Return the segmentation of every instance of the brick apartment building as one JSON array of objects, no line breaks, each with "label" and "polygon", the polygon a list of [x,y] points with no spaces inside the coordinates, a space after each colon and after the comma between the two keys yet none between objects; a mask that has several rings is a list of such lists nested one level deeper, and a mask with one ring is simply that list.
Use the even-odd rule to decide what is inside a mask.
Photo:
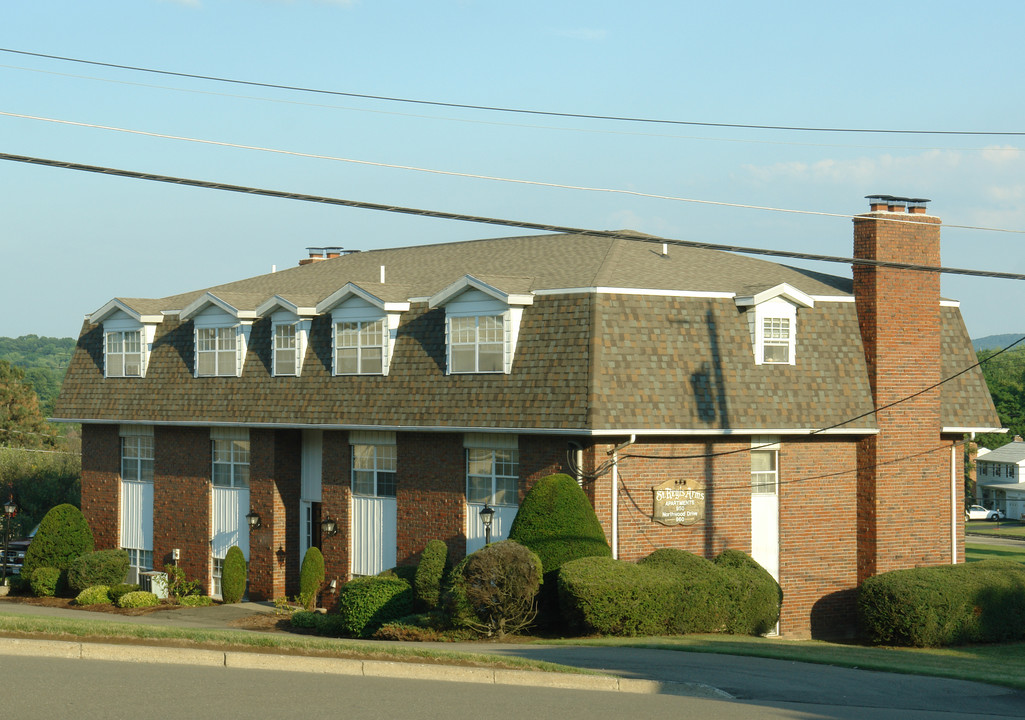
[{"label": "brick apartment building", "polygon": [[[785,594],[779,632],[791,636],[837,634],[849,628],[854,590],[862,578],[892,569],[963,561],[961,438],[965,432],[992,430],[1000,422],[977,369],[905,401],[973,364],[975,356],[956,303],[940,299],[938,274],[876,265],[855,265],[853,281],[729,253],[665,244],[654,238],[617,233],[607,237],[564,235],[517,237],[351,253],[317,250],[297,268],[161,299],[115,299],[87,317],[55,414],[83,426],[82,504],[100,547],[126,547],[136,569],[163,568],[177,550],[180,566],[216,594],[224,552],[237,544],[250,560],[250,597],[269,598],[296,593],[301,556],[313,544],[324,551],[328,575],[338,581],[415,561],[428,539],[443,539],[457,557],[484,544],[479,512],[485,503],[496,509],[492,538],[504,537],[524,495],[536,480],[555,471],[576,474],[591,499],[617,557],[632,561],[668,545],[711,556],[728,547],[748,551],[778,578]],[[920,203],[882,197],[853,222],[856,258],[939,266],[940,223]],[[667,511],[658,490],[688,490],[685,512]]]}]

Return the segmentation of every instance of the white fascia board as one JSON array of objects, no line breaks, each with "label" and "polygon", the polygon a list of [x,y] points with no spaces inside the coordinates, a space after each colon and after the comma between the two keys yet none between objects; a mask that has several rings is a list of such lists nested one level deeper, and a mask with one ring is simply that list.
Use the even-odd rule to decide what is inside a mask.
[{"label": "white fascia board", "polygon": [[959,434],[980,433],[987,434],[991,433],[996,434],[1006,434],[1009,428],[991,427],[945,427],[941,428],[941,434]]},{"label": "white fascia board", "polygon": [[560,288],[543,289],[533,291],[533,296],[554,295],[585,294],[613,294],[692,298],[731,299],[735,297],[735,293],[723,291],[687,291],[662,289],[592,286],[590,287]]},{"label": "white fascia board", "polygon": [[408,311],[410,307],[410,302],[387,302],[354,283],[350,282],[317,304],[315,310],[316,314],[323,314],[353,296],[358,297],[375,306],[387,313],[399,313]]},{"label": "white fascia board", "polygon": [[959,308],[961,305],[960,301],[954,300],[940,300],[940,307],[946,307]]},{"label": "white fascia board", "polygon": [[271,429],[361,430],[372,431],[461,433],[473,432],[596,437],[614,437],[635,435],[639,437],[653,437],[764,436],[768,435],[798,437],[817,435],[861,436],[879,434],[877,429],[855,430],[838,429],[821,432],[810,430],[787,429],[672,430],[650,429],[606,429],[513,427],[392,425],[343,424],[323,423],[258,423],[211,421],[200,419],[177,421],[92,419],[74,418],[52,418],[48,421],[60,423],[114,425],[155,425],[171,427],[241,427]]},{"label": "white fascia board", "polygon": [[163,314],[155,315],[143,315],[120,300],[115,297],[98,310],[87,317],[90,323],[95,324],[100,324],[109,316],[119,311],[123,312],[142,324],[154,324],[163,322]]},{"label": "white fascia board", "polygon": [[279,295],[275,295],[258,306],[255,311],[257,316],[264,317],[274,312],[279,309],[283,309],[298,317],[311,317],[317,314],[316,308],[299,306],[286,299]]},{"label": "white fascia board", "polygon": [[207,292],[188,305],[181,311],[180,316],[181,321],[183,322],[196,315],[208,306],[216,306],[226,313],[239,320],[254,320],[258,318],[257,312],[250,310],[241,310],[236,308],[212,293]]},{"label": "white fascia board", "polygon": [[741,307],[761,304],[769,300],[780,297],[800,307],[814,307],[815,301],[813,297],[786,283],[782,283],[751,296],[736,296],[736,304]]},{"label": "white fascia board", "polygon": [[853,296],[840,296],[818,295],[813,295],[809,296],[816,302],[821,303],[829,302],[844,303],[855,303],[857,299]]},{"label": "white fascia board", "polygon": [[431,309],[442,306],[468,289],[476,289],[508,305],[524,306],[533,304],[533,294],[507,293],[470,275],[466,275],[429,298],[428,304]]}]

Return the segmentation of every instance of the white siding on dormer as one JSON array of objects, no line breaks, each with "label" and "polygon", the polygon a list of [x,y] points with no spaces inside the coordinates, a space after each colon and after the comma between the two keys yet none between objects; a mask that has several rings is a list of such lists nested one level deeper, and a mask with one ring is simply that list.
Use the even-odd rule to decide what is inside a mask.
[{"label": "white siding on dormer", "polygon": [[[332,363],[335,364],[336,352],[335,341],[336,337],[335,324],[349,322],[359,322],[363,323],[383,321],[384,349],[382,360],[382,374],[387,377],[396,340],[400,316],[399,312],[387,312],[380,307],[356,295],[352,295],[342,302],[335,306],[331,313],[332,321]],[[333,368],[333,373],[338,375],[337,368]]]},{"label": "white siding on dormer", "polygon": [[[305,358],[312,320],[307,318],[302,319],[297,315],[289,310],[281,309],[271,314],[271,334],[270,339],[271,347],[272,369],[274,375],[278,377],[279,373],[277,366],[277,356],[275,346],[275,333],[278,325],[293,325],[295,329],[296,351],[295,371],[294,376],[301,376],[303,363]],[[291,377],[292,373],[286,373]]]},{"label": "white siding on dormer", "polygon": [[[468,289],[445,304],[446,320],[446,347],[451,350],[449,339],[450,324],[447,319],[458,317],[501,316],[503,320],[504,344],[503,372],[507,374],[511,372],[523,311],[523,306],[510,306],[495,297],[476,289]],[[452,364],[449,356],[448,368],[450,373]]]},{"label": "white siding on dormer", "polygon": [[[236,328],[236,358],[235,377],[241,376],[249,342],[252,326],[252,320],[241,320],[214,305],[210,305],[192,317],[196,331],[202,328]],[[199,377],[198,368],[198,346],[196,333],[194,331],[194,349],[196,357],[194,372],[195,376]]]},{"label": "white siding on dormer", "polygon": [[797,348],[797,307],[792,303],[779,297],[775,297],[748,308],[747,315],[755,361],[759,365],[764,364],[764,320],[772,318],[783,318],[789,320],[789,361],[785,364],[795,365]]},{"label": "white siding on dormer", "polygon": [[156,326],[151,323],[142,323],[121,310],[117,310],[109,315],[102,323],[104,339],[104,355],[105,359],[104,368],[105,377],[109,377],[106,361],[107,333],[140,332],[141,346],[141,372],[140,377],[145,377],[149,359],[155,335]]}]

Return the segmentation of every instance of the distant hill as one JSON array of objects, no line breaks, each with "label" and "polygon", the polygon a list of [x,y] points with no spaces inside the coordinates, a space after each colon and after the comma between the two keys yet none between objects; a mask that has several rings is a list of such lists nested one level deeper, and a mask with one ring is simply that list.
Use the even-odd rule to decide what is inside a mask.
[{"label": "distant hill", "polygon": [[27,380],[31,383],[39,398],[40,408],[45,418],[52,414],[54,403],[59,393],[61,384],[76,343],[75,338],[56,338],[27,335],[16,338],[0,337],[0,360],[4,360],[24,370]]},{"label": "distant hill", "polygon": [[[1025,337],[1025,332],[1020,332],[1022,333],[993,335],[971,340],[975,350],[1001,349],[1006,347]],[[1025,341],[1017,346],[1025,345]]]}]

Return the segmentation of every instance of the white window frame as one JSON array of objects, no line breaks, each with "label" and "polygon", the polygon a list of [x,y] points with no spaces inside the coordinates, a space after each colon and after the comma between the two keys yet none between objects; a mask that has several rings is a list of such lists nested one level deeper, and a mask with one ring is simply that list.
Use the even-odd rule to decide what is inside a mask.
[{"label": "white window frame", "polygon": [[[448,358],[449,374],[482,374],[506,372],[506,359],[508,352],[508,312],[469,315],[457,314],[447,316]],[[488,356],[494,356],[497,348],[498,363],[489,363],[487,367],[482,367],[482,351],[486,348],[492,348]],[[472,355],[472,365],[464,365],[456,362],[457,352]]]},{"label": "white window frame", "polygon": [[[798,308],[814,308],[815,299],[785,282],[752,295],[734,297],[736,305],[746,313],[752,344],[755,365],[796,365],[798,321]],[[786,356],[785,360],[778,357],[773,351],[779,352],[780,347]]]},{"label": "white window frame", "polygon": [[[762,364],[789,364],[792,356],[792,323],[789,317],[766,316],[761,318],[762,338]],[[782,350],[783,358],[776,357],[776,351]]]},{"label": "white window frame", "polygon": [[752,448],[750,452],[751,470],[751,495],[778,495],[779,479],[779,444],[773,440],[755,438],[752,443]]},{"label": "white window frame", "polygon": [[129,568],[136,571],[133,573],[129,572],[129,578],[133,575],[137,578],[141,572],[149,571],[154,569],[153,562],[153,550],[140,549],[124,547],[123,549],[129,554]]},{"label": "white window frame", "polygon": [[466,502],[476,504],[485,503],[492,506],[519,506],[519,452],[517,448],[503,447],[466,447]]},{"label": "white window frame", "polygon": [[[296,322],[289,322],[285,323],[272,323],[272,348],[273,376],[299,376],[301,360],[299,354],[299,350],[301,343],[301,331]],[[286,361],[290,359],[291,367],[289,368]]]},{"label": "white window frame", "polygon": [[121,435],[121,480],[152,483],[154,470],[154,440],[153,435],[131,434],[133,435]]},{"label": "white window frame", "polygon": [[397,497],[397,455],[395,442],[373,442],[371,438],[350,438],[351,454],[351,488],[354,495],[373,497]]},{"label": "white window frame", "polygon": [[[371,319],[341,319],[333,322],[333,368],[335,376],[350,375],[384,375],[387,363],[389,330],[387,316],[383,316]],[[354,351],[356,363],[356,370],[343,369],[340,357],[341,351]],[[343,331],[349,337],[355,339],[354,343],[341,344]],[[376,343],[365,343],[366,339],[372,335]],[[376,350],[376,357],[370,352]]]},{"label": "white window frame", "polygon": [[244,428],[213,428],[211,435],[211,447],[212,457],[211,482],[215,487],[248,488],[250,476],[250,444],[248,430]]},{"label": "white window frame", "polygon": [[[143,377],[144,373],[145,346],[142,328],[131,330],[111,330],[104,333],[105,376],[109,378],[120,378]],[[127,349],[130,344],[134,346],[132,350]],[[129,358],[133,359],[135,363],[130,363]]]},{"label": "white window frame", "polygon": [[[238,377],[240,373],[239,364],[240,334],[238,325],[223,327],[196,327],[195,335],[196,377]],[[212,372],[203,370],[203,361],[212,358],[213,362]]]}]

